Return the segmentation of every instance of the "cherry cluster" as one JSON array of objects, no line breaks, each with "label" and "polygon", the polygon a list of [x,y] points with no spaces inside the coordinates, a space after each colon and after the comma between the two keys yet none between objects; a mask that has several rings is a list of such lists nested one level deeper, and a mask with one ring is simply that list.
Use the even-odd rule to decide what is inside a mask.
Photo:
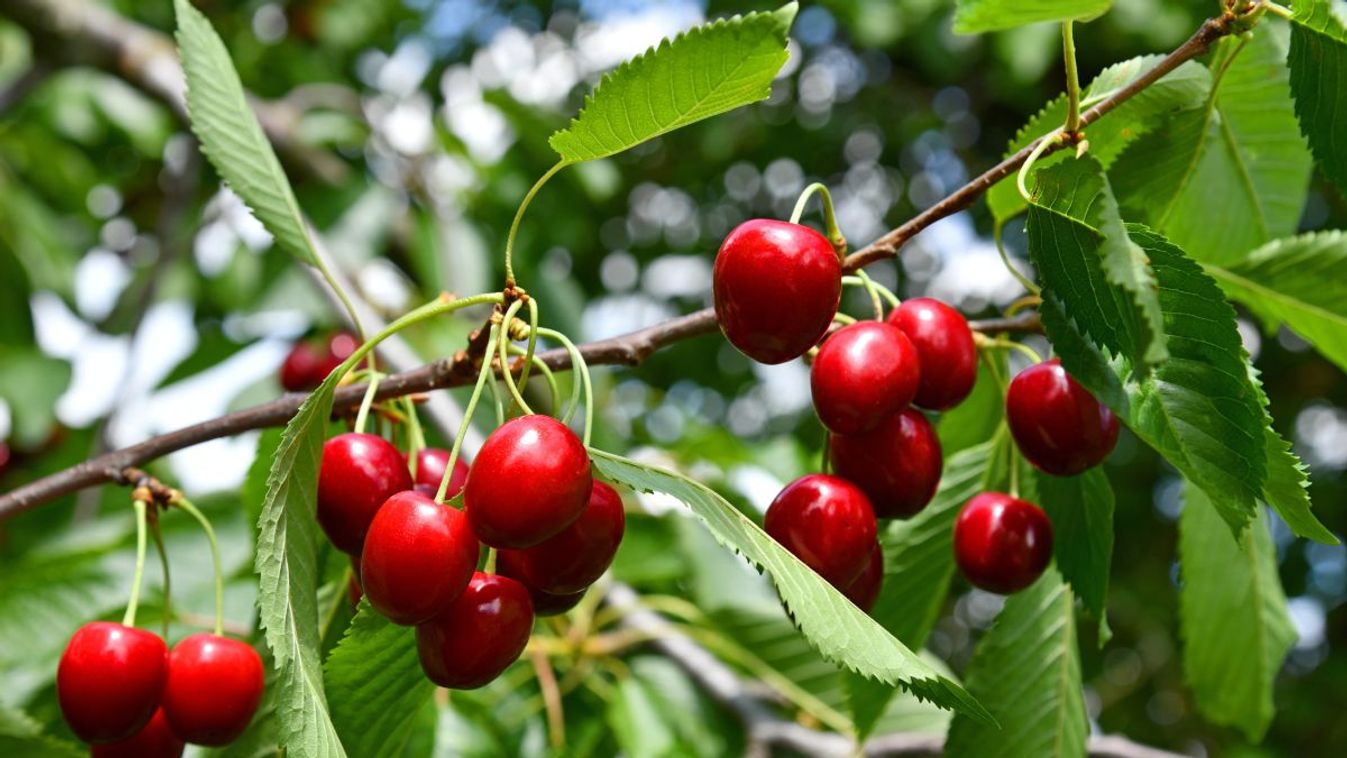
[{"label": "cherry cluster", "polygon": [[[365,433],[344,433],[325,442],[318,484],[317,520],[334,546],[350,554],[357,567],[361,587],[371,606],[396,624],[415,626],[420,662],[428,678],[445,688],[472,689],[490,683],[524,652],[536,616],[557,615],[575,606],[611,563],[625,530],[623,501],[612,487],[593,479],[588,454],[580,439],[564,424],[546,415],[525,415],[506,422],[487,438],[471,467],[457,460],[441,497],[463,494],[463,511],[436,499],[451,456],[446,450],[422,449],[415,457],[415,477],[409,470],[409,461],[385,438]],[[478,569],[482,543],[496,550],[494,571]]]},{"label": "cherry cluster", "polygon": [[177,758],[187,742],[207,746],[223,746],[235,740],[249,724],[261,699],[264,683],[263,665],[257,652],[244,642],[208,633],[191,634],[177,643],[170,653],[162,637],[152,632],[123,624],[99,621],[83,625],[70,640],[59,663],[57,678],[58,701],[65,720],[79,738],[91,744],[94,758]]},{"label": "cherry cluster", "polygon": [[306,340],[295,343],[282,364],[279,376],[280,383],[285,390],[291,392],[311,391],[319,386],[328,375],[345,361],[360,345],[359,339],[349,332],[339,331],[322,340]]}]

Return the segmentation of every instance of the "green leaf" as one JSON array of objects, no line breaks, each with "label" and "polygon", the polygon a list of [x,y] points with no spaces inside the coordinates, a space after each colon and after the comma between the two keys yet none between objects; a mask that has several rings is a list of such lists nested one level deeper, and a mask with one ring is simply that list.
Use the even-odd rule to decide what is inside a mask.
[{"label": "green leaf", "polygon": [[1296,638],[1278,576],[1275,551],[1263,513],[1236,543],[1228,537],[1211,502],[1200,488],[1188,487],[1180,520],[1179,558],[1182,581],[1179,599],[1184,671],[1199,710],[1211,721],[1240,728],[1254,742],[1263,736],[1274,715],[1272,687],[1283,660]]},{"label": "green leaf", "polygon": [[1059,570],[1089,611],[1101,623],[1100,645],[1108,640],[1105,610],[1114,540],[1113,518],[1115,499],[1111,484],[1102,470],[1096,468],[1074,477],[1054,477],[1035,471],[1038,504],[1044,509],[1052,521],[1054,553]]},{"label": "green leaf", "polygon": [[178,26],[176,34],[187,83],[187,106],[193,131],[201,142],[202,150],[233,191],[252,209],[258,219],[285,249],[301,261],[314,262],[316,257],[294,193],[271,146],[247,101],[247,97],[224,43],[206,18],[187,0],[174,0]]},{"label": "green leaf", "polygon": [[1256,369],[1249,363],[1247,367],[1252,382],[1258,394],[1259,404],[1264,410],[1264,428],[1267,474],[1262,493],[1264,501],[1277,512],[1296,535],[1334,546],[1340,542],[1314,515],[1309,494],[1309,470],[1293,451],[1291,444],[1275,430],[1267,398]]},{"label": "green leaf", "polygon": [[70,383],[71,367],[67,362],[46,355],[36,348],[0,346],[0,398],[6,402],[11,414],[11,432],[14,443],[21,447],[32,447],[40,445],[49,439],[55,421],[55,408],[57,401]]},{"label": "green leaf", "polygon": [[770,537],[759,526],[709,488],[673,472],[644,465],[595,449],[590,450],[595,467],[607,477],[638,490],[663,492],[683,501],[698,518],[705,522],[720,543],[735,550],[770,575],[798,627],[824,657],[848,669],[891,684],[899,684],[923,698],[947,708],[967,713],[975,718],[986,718],[986,711],[959,686],[937,672]]},{"label": "green leaf", "polygon": [[1144,366],[1162,361],[1167,355],[1155,277],[1141,248],[1128,236],[1101,164],[1089,156],[1060,163],[1038,172],[1027,224],[1030,256],[1044,288],[1044,299],[1054,301],[1089,337],[1113,353],[1127,356],[1135,365]]},{"label": "green leaf", "polygon": [[1019,0],[1015,3],[1004,0],[957,0],[953,31],[960,34],[971,34],[1008,29],[1039,22],[1072,20],[1089,21],[1105,13],[1111,6],[1113,0]]},{"label": "green leaf", "polygon": [[[1108,169],[1128,145],[1163,122],[1168,115],[1204,105],[1210,89],[1212,77],[1205,67],[1189,60],[1130,98],[1086,129],[1090,155]],[[1086,108],[1112,96],[1158,64],[1164,56],[1150,55],[1130,59],[1104,69],[1082,93],[1082,107]],[[1012,155],[1064,124],[1067,110],[1066,96],[1062,94],[1052,101],[1020,130],[1007,149],[1006,156]],[[1018,191],[1016,177],[1012,175],[995,184],[987,193],[987,204],[998,224],[1026,210],[1027,204]],[[1062,150],[1037,160],[1035,171],[1062,161],[1072,152]]]},{"label": "green leaf", "polygon": [[1342,126],[1347,119],[1347,23],[1341,15],[1335,15],[1332,0],[1298,0],[1294,3],[1289,58],[1290,84],[1300,128],[1323,172],[1342,191],[1347,194],[1347,137]]},{"label": "green leaf", "polygon": [[1347,231],[1325,231],[1274,241],[1227,265],[1207,264],[1207,271],[1216,278],[1228,295],[1246,305],[1271,333],[1284,324],[1314,345],[1318,351],[1347,372]]},{"label": "green leaf", "polygon": [[369,607],[368,600],[362,600],[357,614],[325,664],[326,689],[334,723],[343,745],[355,756],[394,755],[399,753],[410,732],[409,727],[421,707],[432,695],[434,687],[420,669],[414,629],[395,625]]},{"label": "green leaf", "polygon": [[1179,113],[1160,129],[1138,139],[1118,160],[1110,173],[1121,205],[1129,219],[1147,223],[1201,262],[1228,263],[1271,239],[1295,232],[1306,196],[1312,161],[1295,123],[1284,61],[1283,26],[1267,22],[1259,25],[1250,40],[1228,38],[1219,43],[1211,63],[1214,84],[1205,107]]},{"label": "green leaf", "polygon": [[978,361],[976,379],[971,394],[956,407],[940,414],[937,430],[942,451],[947,459],[958,452],[989,440],[1000,425],[1004,417],[1005,398],[1002,389],[988,368],[986,358],[994,361],[1003,375],[1006,370],[1005,353],[984,354],[984,360]]},{"label": "green leaf", "polygon": [[768,97],[773,79],[787,59],[787,36],[798,7],[793,1],[774,12],[755,12],[695,27],[627,62],[605,76],[568,127],[553,134],[549,141],[565,163],[576,163],[617,154],[660,135]]},{"label": "green leaf", "polygon": [[1055,568],[1051,568],[1031,587],[1008,598],[990,631],[979,643],[966,676],[967,688],[991,709],[1002,728],[996,729],[956,714],[950,726],[945,748],[949,758],[973,757],[982,758],[1032,758],[1084,756],[1089,729],[1083,697],[1072,593]]},{"label": "green leaf", "polygon": [[286,427],[273,459],[258,527],[256,570],[259,576],[259,616],[277,667],[275,687],[280,742],[290,756],[313,758],[346,755],[327,711],[319,652],[320,640],[317,602],[319,529],[315,519],[317,476],[335,385],[343,371],[334,371],[305,401]]},{"label": "green leaf", "polygon": [[10,758],[81,758],[87,754],[85,748],[79,744],[44,733],[41,724],[22,711],[6,706],[0,706],[0,754]]}]

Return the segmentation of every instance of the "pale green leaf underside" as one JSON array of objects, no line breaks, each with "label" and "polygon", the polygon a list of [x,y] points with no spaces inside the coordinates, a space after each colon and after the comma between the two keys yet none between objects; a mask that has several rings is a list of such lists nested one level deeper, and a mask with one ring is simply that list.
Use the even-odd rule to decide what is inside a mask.
[{"label": "pale green leaf underside", "polygon": [[972,34],[1013,28],[1037,22],[1073,20],[1090,20],[1104,14],[1110,7],[1113,0],[1019,0],[1013,3],[1002,0],[957,0],[953,31],[962,34]]},{"label": "pale green leaf underside", "polygon": [[1289,58],[1290,84],[1301,129],[1323,172],[1342,192],[1347,193],[1347,117],[1347,20],[1334,14],[1331,0],[1298,0],[1294,4]]},{"label": "pale green leaf underside", "polygon": [[1211,721],[1240,728],[1252,740],[1257,741],[1265,732],[1274,714],[1272,684],[1296,636],[1286,608],[1286,599],[1278,577],[1275,551],[1264,515],[1260,516],[1237,542],[1231,541],[1209,499],[1200,489],[1188,486],[1180,522],[1179,558],[1182,581],[1180,592],[1180,628],[1183,641],[1183,669],[1199,710]]},{"label": "pale green leaf underside", "polygon": [[287,251],[305,263],[315,260],[312,244],[292,189],[273,150],[247,100],[243,87],[224,44],[207,19],[186,0],[174,0],[178,24],[177,37],[187,83],[187,105],[193,131],[201,142],[202,150],[233,191],[252,209],[258,219]]},{"label": "pale green leaf underside", "polygon": [[760,527],[709,488],[673,472],[646,466],[600,450],[590,449],[592,459],[600,474],[638,490],[665,492],[686,504],[707,526],[720,543],[741,553],[745,558],[768,573],[800,630],[824,657],[848,669],[890,684],[900,684],[915,694],[940,706],[986,719],[986,710],[955,683],[943,676],[762,531]]},{"label": "pale green leaf underside", "polygon": [[763,99],[770,94],[771,82],[788,57],[786,50],[787,35],[798,6],[793,2],[774,12],[756,12],[717,21],[691,29],[628,61],[607,75],[587,98],[581,111],[566,129],[554,133],[548,141],[566,163],[575,163],[614,155],[662,134]]},{"label": "pale green leaf underside", "polygon": [[992,628],[980,642],[965,677],[968,690],[989,708],[1001,726],[997,729],[956,714],[950,726],[944,753],[951,758],[1074,758],[1085,755],[1089,729],[1084,705],[1072,593],[1055,568],[1050,568],[1033,586],[1008,598]]},{"label": "pale green leaf underside", "polygon": [[1055,477],[1035,471],[1038,502],[1051,519],[1054,537],[1053,544],[1058,568],[1094,617],[1101,622],[1101,629],[1105,628],[1105,610],[1114,540],[1113,517],[1115,501],[1111,485],[1103,471],[1097,468],[1073,477]]}]

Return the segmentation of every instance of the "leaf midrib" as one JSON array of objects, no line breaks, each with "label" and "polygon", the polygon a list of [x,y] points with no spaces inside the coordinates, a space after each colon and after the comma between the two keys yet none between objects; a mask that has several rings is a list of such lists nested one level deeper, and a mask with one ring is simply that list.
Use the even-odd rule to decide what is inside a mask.
[{"label": "leaf midrib", "polygon": [[1335,313],[1319,305],[1292,296],[1286,293],[1270,288],[1234,273],[1222,267],[1210,264],[1203,264],[1203,268],[1212,276],[1223,279],[1256,292],[1261,296],[1292,309],[1311,313],[1340,326],[1347,327],[1347,316]]}]

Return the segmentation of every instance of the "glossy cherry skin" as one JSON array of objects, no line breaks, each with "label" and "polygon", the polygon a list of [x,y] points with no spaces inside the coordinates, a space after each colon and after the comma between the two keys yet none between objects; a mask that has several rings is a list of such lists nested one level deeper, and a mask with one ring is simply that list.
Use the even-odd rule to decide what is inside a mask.
[{"label": "glossy cherry skin", "polygon": [[1058,476],[1074,475],[1099,464],[1112,452],[1119,434],[1119,423],[1112,411],[1097,401],[1092,394],[1068,374],[1056,358],[1026,368],[1012,380],[1007,391],[1006,408],[1008,425],[1019,448],[1029,462],[1046,473]]},{"label": "glossy cherry skin", "polygon": [[327,373],[328,357],[326,351],[305,340],[294,344],[281,366],[279,378],[282,386],[287,392],[298,392],[312,390],[322,382]]},{"label": "glossy cherry skin", "polygon": [[167,721],[162,709],[157,709],[148,724],[132,736],[118,742],[92,745],[91,758],[180,758],[185,748],[184,740],[173,732]]},{"label": "glossy cherry skin", "polygon": [[955,522],[953,539],[956,562],[965,578],[976,587],[999,594],[1010,594],[1026,588],[1041,576],[1051,559],[1053,537],[1051,524],[1046,514],[1038,506],[999,492],[984,492],[973,497],[962,509]]},{"label": "glossy cherry skin", "polygon": [[568,595],[581,592],[601,576],[611,563],[621,542],[625,526],[625,513],[621,498],[610,485],[594,480],[587,504],[579,517],[556,535],[532,547],[520,550],[502,549],[497,555],[502,574],[517,578],[530,588],[556,595]]},{"label": "glossy cherry skin", "polygon": [[163,697],[163,710],[174,732],[188,742],[208,746],[220,746],[232,742],[246,729],[255,714],[263,693],[264,677],[262,661],[255,649],[242,641],[206,633],[188,635],[175,645],[169,657],[169,671]]},{"label": "glossy cherry skin", "polygon": [[860,574],[869,560],[870,551],[876,540],[877,525],[871,504],[859,487],[839,477],[822,474],[810,474],[791,482],[777,496],[766,511],[764,530],[807,565],[836,587],[845,587]]},{"label": "glossy cherry skin", "polygon": [[468,475],[465,490],[465,507],[474,532],[482,542],[497,548],[528,548],[558,534],[578,518],[588,504],[592,485],[591,463],[582,442],[568,427],[550,416],[528,415],[508,421],[491,434],[481,448]]},{"label": "glossy cherry skin", "polygon": [[726,338],[745,355],[764,364],[778,364],[799,357],[817,343],[829,327],[841,299],[841,267],[834,248],[824,236],[810,227],[769,219],[753,219],[738,226],[724,239],[713,268],[713,297],[717,319]]},{"label": "glossy cherry skin", "polygon": [[59,662],[57,676],[57,696],[65,720],[80,739],[90,743],[113,742],[127,739],[145,727],[159,706],[168,671],[168,653],[164,641],[155,633],[110,622],[91,622],[78,629],[70,640]]},{"label": "glossy cherry skin", "polygon": [[439,616],[417,627],[416,634],[419,659],[426,676],[440,686],[456,689],[474,689],[490,683],[521,655],[527,643],[533,623],[534,613],[529,591],[522,583],[500,575],[476,572],[462,595]]},{"label": "glossy cherry skin", "polygon": [[842,590],[843,594],[862,610],[868,613],[874,605],[881,588],[884,574],[883,554],[880,545],[876,542],[872,547],[865,568]]},{"label": "glossy cherry skin", "polygon": [[844,327],[831,335],[822,343],[811,368],[811,388],[814,406],[821,421],[829,430],[841,434],[857,434],[874,429],[888,416],[907,407],[916,394],[921,374],[918,353],[902,331],[889,324],[873,321],[862,321]]},{"label": "glossy cherry skin", "polygon": [[868,497],[878,518],[907,518],[921,511],[932,499],[938,486],[943,466],[940,442],[931,425],[919,411],[907,409],[889,417],[876,429],[860,435],[829,435],[830,457],[835,473],[859,486]]},{"label": "glossy cherry skin", "polygon": [[317,520],[332,543],[340,550],[355,555],[359,554],[368,527],[381,505],[395,493],[411,489],[413,483],[405,460],[396,448],[386,440],[375,435],[359,433],[344,433],[325,442],[319,476],[317,498]]},{"label": "glossy cherry skin", "polygon": [[533,603],[534,613],[536,617],[543,617],[560,615],[574,608],[584,597],[587,590],[581,590],[575,593],[560,595],[543,592],[529,587],[530,596]]},{"label": "glossy cherry skin", "polygon": [[971,330],[965,318],[959,311],[936,299],[923,297],[906,300],[888,316],[888,322],[902,330],[911,341],[920,358],[921,375],[914,401],[918,406],[932,410],[947,410],[959,404],[970,394],[977,376],[977,354]]},{"label": "glossy cherry skin", "polygon": [[[429,493],[432,497],[437,493],[450,456],[450,451],[437,448],[423,448],[417,453],[414,483],[417,487],[430,487]],[[460,456],[456,461],[446,493],[446,499],[454,497],[463,489],[469,472],[468,464]]]},{"label": "glossy cherry skin", "polygon": [[371,605],[395,624],[414,625],[428,620],[445,609],[464,591],[476,568],[480,546],[463,512],[415,491],[404,491],[390,496],[375,516],[366,535],[361,563],[362,588]]}]

